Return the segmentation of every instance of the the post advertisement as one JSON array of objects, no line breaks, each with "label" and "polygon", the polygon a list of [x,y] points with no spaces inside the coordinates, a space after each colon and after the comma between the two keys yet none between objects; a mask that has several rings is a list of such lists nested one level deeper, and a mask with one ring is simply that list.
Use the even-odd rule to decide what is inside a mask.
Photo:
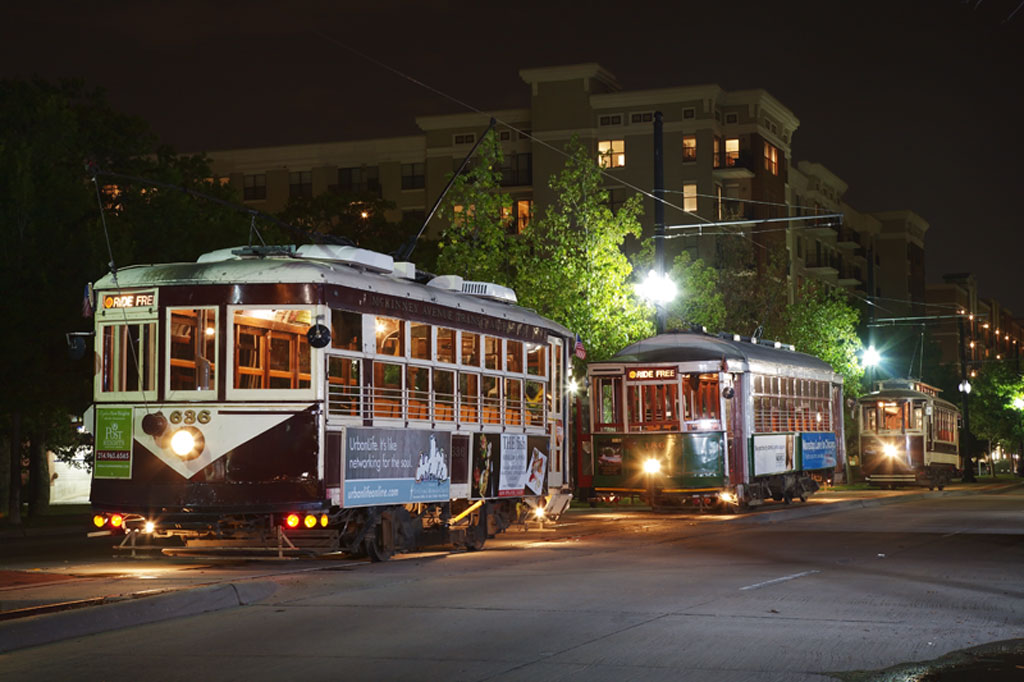
[{"label": "the post advertisement", "polygon": [[132,474],[133,413],[132,408],[118,408],[96,407],[96,413],[94,479],[130,479]]},{"label": "the post advertisement", "polygon": [[393,429],[351,428],[345,432],[345,461],[344,498],[346,506],[363,506],[445,501],[449,499],[451,434],[444,432],[435,432]]}]

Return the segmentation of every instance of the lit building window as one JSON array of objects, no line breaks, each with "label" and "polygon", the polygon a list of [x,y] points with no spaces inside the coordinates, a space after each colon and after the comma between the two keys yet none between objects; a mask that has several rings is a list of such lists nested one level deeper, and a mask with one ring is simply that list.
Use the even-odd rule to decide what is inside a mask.
[{"label": "lit building window", "polygon": [[692,213],[697,211],[698,206],[697,195],[697,184],[683,184],[683,207],[684,211]]},{"label": "lit building window", "polygon": [[779,170],[778,157],[779,156],[778,149],[766,141],[764,144],[764,168],[773,175],[778,175]]},{"label": "lit building window", "polygon": [[683,136],[683,162],[692,162],[697,160],[697,140],[696,136]]},{"label": "lit building window", "polygon": [[516,223],[517,231],[521,233],[530,224],[532,217],[533,204],[532,200],[516,200]]},{"label": "lit building window", "polygon": [[266,174],[255,174],[251,175],[245,175],[244,180],[244,200],[265,200],[267,195],[266,178]]},{"label": "lit building window", "polygon": [[617,140],[604,140],[598,141],[598,145],[599,165],[603,168],[616,168],[625,166],[625,143],[622,138]]},{"label": "lit building window", "polygon": [[740,146],[738,138],[727,138],[725,141],[725,167],[732,167],[736,165],[739,159],[740,153]]}]

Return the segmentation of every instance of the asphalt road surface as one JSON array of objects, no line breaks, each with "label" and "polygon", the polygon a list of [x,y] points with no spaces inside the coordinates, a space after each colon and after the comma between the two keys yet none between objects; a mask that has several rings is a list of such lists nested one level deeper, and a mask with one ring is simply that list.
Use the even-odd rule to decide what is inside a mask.
[{"label": "asphalt road surface", "polygon": [[[0,560],[0,568],[25,576],[33,561],[60,580],[0,590],[3,611],[44,603],[47,598],[133,592],[151,584],[161,596],[0,622],[0,663],[3,679],[153,680],[202,679],[489,680],[745,680],[926,679],[870,672],[913,661],[929,661],[962,649],[1024,637],[1024,487],[979,493],[925,493],[874,506],[837,505],[829,514],[814,506],[740,516],[657,514],[641,511],[575,510],[552,528],[512,531],[490,541],[483,552],[434,552],[400,556],[382,565],[348,559],[219,563],[190,560],[111,561],[85,556],[60,568],[53,558]],[[21,649],[15,640],[34,626],[60,641]]]}]

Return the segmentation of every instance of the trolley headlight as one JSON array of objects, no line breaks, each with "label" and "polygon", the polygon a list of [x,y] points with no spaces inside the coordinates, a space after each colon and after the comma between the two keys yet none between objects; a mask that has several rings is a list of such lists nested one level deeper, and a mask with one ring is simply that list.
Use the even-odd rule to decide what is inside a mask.
[{"label": "trolley headlight", "polygon": [[146,521],[144,525],[144,532],[149,535],[155,531],[155,523],[152,521]]},{"label": "trolley headlight", "polygon": [[194,459],[200,455],[205,448],[205,438],[200,430],[193,426],[186,426],[174,432],[170,441],[170,448],[175,454],[183,459],[188,460]]},{"label": "trolley headlight", "polygon": [[655,474],[660,472],[661,468],[661,463],[659,459],[654,458],[650,458],[645,460],[643,464],[643,471],[648,474]]},{"label": "trolley headlight", "polygon": [[737,499],[735,494],[727,491],[719,492],[719,498],[724,502],[730,504],[736,503]]},{"label": "trolley headlight", "polygon": [[890,443],[885,443],[882,447],[883,454],[887,457],[894,458],[899,454],[899,449],[894,445]]}]

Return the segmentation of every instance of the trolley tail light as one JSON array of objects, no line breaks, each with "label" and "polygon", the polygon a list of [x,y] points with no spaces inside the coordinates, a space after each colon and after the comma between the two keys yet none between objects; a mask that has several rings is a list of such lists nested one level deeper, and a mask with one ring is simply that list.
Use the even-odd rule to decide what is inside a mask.
[{"label": "trolley tail light", "polygon": [[300,519],[299,514],[291,513],[286,516],[285,520],[285,524],[290,528],[295,528],[299,526]]},{"label": "trolley tail light", "polygon": [[111,527],[116,528],[120,528],[123,526],[124,520],[123,516],[120,514],[114,514],[110,516],[109,521]]},{"label": "trolley tail light", "polygon": [[102,528],[108,522],[105,516],[97,514],[92,517],[93,525],[97,528]]},{"label": "trolley tail light", "polygon": [[312,514],[307,514],[304,518],[303,522],[305,527],[308,529],[314,528],[317,524],[317,519],[316,515]]}]

